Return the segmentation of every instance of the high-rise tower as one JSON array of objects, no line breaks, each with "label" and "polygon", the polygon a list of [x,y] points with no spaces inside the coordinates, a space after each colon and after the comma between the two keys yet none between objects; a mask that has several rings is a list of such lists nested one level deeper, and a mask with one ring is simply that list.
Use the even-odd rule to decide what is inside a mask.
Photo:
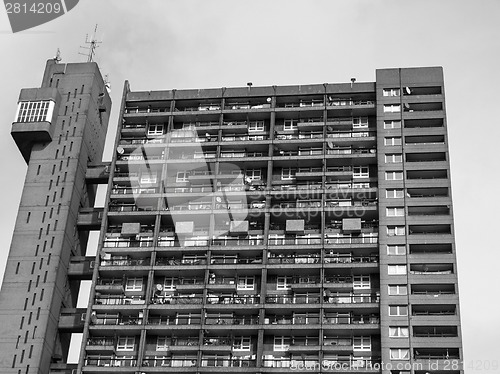
[{"label": "high-rise tower", "polygon": [[89,165],[101,162],[110,111],[111,101],[96,63],[61,64],[54,60],[48,60],[40,88],[22,89],[19,99],[18,108],[11,133],[28,166],[27,173],[0,296],[0,372],[5,373],[48,373],[51,364],[66,361],[71,333],[59,327],[61,312],[75,309],[80,281],[68,274],[71,259],[85,254],[87,235],[76,228],[79,210],[94,205],[95,187],[85,181]]},{"label": "high-rise tower", "polygon": [[[108,183],[105,208],[95,209],[77,194],[70,218],[59,219],[67,230],[67,247],[62,246],[56,286],[59,304],[45,335],[54,337],[57,332],[84,332],[78,366],[69,368],[54,362],[50,373],[153,373],[157,372],[226,373],[350,372],[396,374],[462,374],[462,353],[443,74],[441,67],[376,70],[376,81],[308,85],[135,92],[125,83],[112,162],[104,173],[104,164],[82,172],[73,189],[78,192],[88,183]],[[18,282],[29,291],[26,311],[17,312],[25,330],[12,326],[21,347],[31,309],[43,292],[33,289],[40,268],[53,264],[56,254],[49,251],[54,222],[48,222],[52,200],[59,197],[51,192],[38,210],[22,206],[14,238],[26,221],[36,226],[37,255],[11,252],[8,280],[14,282],[17,263],[33,264],[33,280],[24,276]],[[61,317],[61,300],[71,300],[71,279],[93,279],[87,310],[73,310],[74,302],[67,301]],[[101,231],[96,257],[81,257],[86,228]],[[47,174],[30,195],[55,187],[57,178]],[[64,89],[57,100],[65,102],[67,91],[71,106],[72,89]],[[23,346],[15,351],[18,365]],[[31,173],[37,174],[37,164],[30,166]],[[100,154],[90,161],[99,165]]]}]

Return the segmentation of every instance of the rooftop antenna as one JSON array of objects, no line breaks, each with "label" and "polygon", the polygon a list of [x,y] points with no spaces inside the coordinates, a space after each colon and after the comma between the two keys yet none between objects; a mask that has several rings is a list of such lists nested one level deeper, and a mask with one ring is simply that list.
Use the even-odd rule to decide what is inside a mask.
[{"label": "rooftop antenna", "polygon": [[352,77],[354,78],[351,78],[351,89],[356,81],[356,78]]},{"label": "rooftop antenna", "polygon": [[89,37],[87,33],[86,35],[86,39],[85,43],[89,45],[88,47],[84,46],[79,47],[88,50],[88,52],[87,53],[83,53],[79,52],[80,56],[81,55],[87,56],[87,62],[92,62],[95,55],[95,52],[96,48],[103,42],[96,40],[96,36],[98,25],[96,24],[92,38],[89,41]]},{"label": "rooftop antenna", "polygon": [[56,55],[53,59],[56,63],[59,63],[62,59],[60,50],[58,47]]}]

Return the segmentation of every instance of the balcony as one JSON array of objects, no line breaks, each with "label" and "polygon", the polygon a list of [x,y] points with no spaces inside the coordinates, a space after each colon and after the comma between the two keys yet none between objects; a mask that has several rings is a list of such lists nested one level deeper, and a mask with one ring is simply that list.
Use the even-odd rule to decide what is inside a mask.
[{"label": "balcony", "polygon": [[89,352],[97,353],[114,352],[116,343],[114,338],[106,337],[92,337],[87,340],[86,351]]},{"label": "balcony", "polygon": [[97,305],[145,305],[145,300],[144,296],[129,296],[121,295],[123,296],[107,295],[100,295],[96,296],[94,304]]},{"label": "balcony", "polygon": [[224,294],[222,295],[212,294],[207,295],[206,304],[245,304],[243,305],[251,304],[258,304],[260,301],[260,295],[246,295],[242,296],[236,295],[228,295]]},{"label": "balcony", "polygon": [[88,355],[85,359],[85,366],[110,367],[133,367],[137,365],[137,361],[136,357],[130,358],[130,355],[124,356],[92,355]]},{"label": "balcony", "polygon": [[175,305],[197,305],[202,304],[203,300],[202,295],[196,294],[191,294],[176,295],[156,296],[155,294],[151,301],[152,304]]}]

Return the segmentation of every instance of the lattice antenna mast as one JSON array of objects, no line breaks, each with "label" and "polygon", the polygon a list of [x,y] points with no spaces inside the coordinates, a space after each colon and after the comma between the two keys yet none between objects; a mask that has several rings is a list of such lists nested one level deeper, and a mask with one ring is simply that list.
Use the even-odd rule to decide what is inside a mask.
[{"label": "lattice antenna mast", "polygon": [[87,57],[87,62],[92,62],[95,55],[95,51],[99,46],[102,42],[97,40],[96,36],[98,25],[96,24],[93,36],[90,40],[88,34],[86,34],[86,39],[85,43],[89,46],[80,46],[80,48],[82,48],[88,51],[89,52],[83,53],[79,52],[80,55],[83,55]]}]

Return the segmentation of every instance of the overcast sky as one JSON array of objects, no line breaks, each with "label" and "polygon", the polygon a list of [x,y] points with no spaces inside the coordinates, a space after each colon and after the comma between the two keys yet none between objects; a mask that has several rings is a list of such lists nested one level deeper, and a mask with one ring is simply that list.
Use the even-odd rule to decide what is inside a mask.
[{"label": "overcast sky", "polygon": [[[498,337],[500,320],[497,316],[500,280],[500,245],[495,233],[499,230],[500,193],[499,154],[500,122],[494,113],[499,109],[500,0],[428,0],[411,1],[393,0],[300,0],[82,0],[73,10],[52,22],[18,34],[12,34],[5,11],[0,10],[1,81],[0,142],[1,182],[0,273],[2,277],[25,175],[26,166],[10,135],[20,89],[40,86],[46,59],[54,57],[59,47],[64,62],[83,62],[86,58],[78,54],[80,45],[84,45],[86,33],[92,34],[95,24],[99,25],[97,38],[101,40],[96,59],[104,75],[108,73],[112,86],[113,107],[108,140],[115,137],[117,112],[125,79],[130,81],[132,90],[243,86],[252,81],[254,86],[271,85],[349,82],[352,76],[358,81],[374,81],[376,68],[427,66],[443,66],[444,70],[452,180],[465,364],[474,365],[477,372],[494,373],[485,366],[498,358]],[[109,145],[105,158],[110,158]]]}]

